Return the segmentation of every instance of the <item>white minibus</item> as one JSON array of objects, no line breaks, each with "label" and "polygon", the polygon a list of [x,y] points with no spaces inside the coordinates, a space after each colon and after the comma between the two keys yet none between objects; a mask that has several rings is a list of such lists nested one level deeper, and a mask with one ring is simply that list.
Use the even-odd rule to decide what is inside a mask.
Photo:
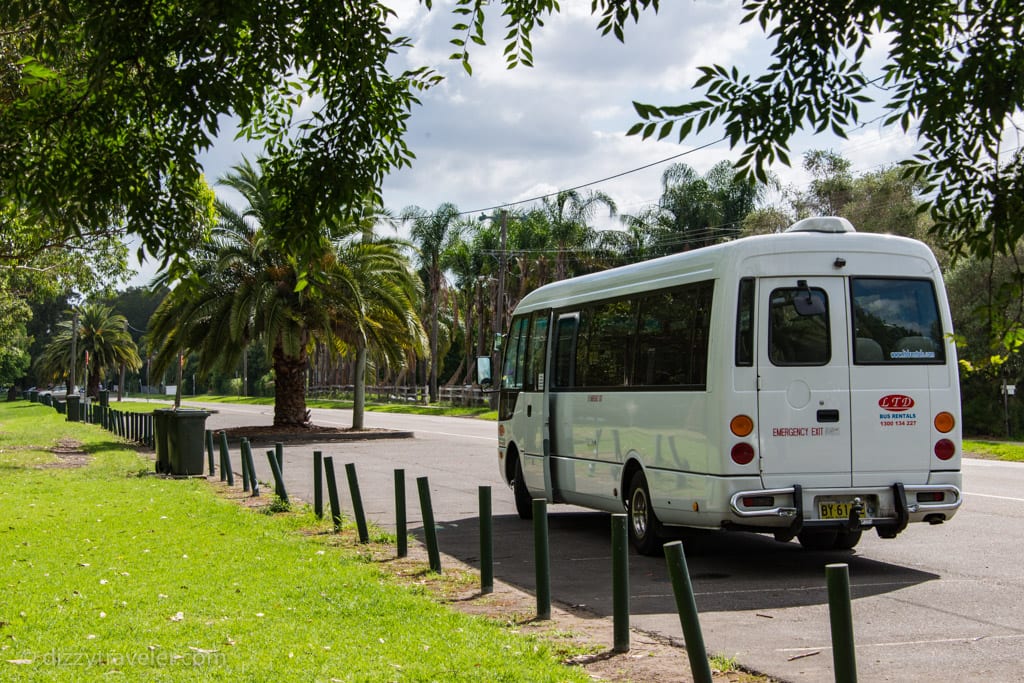
[{"label": "white minibus", "polygon": [[940,523],[952,517],[961,503],[961,435],[958,371],[947,298],[937,261],[925,243],[897,236],[857,233],[845,218],[821,217],[801,220],[781,234],[750,237],[549,284],[528,294],[514,311],[504,344],[499,390],[498,454],[501,474],[513,490],[519,516],[530,518],[533,498],[628,514],[631,542],[640,553],[656,553],[669,526],[765,532],[812,549],[850,549],[858,543],[863,529],[874,528],[881,537],[894,538],[912,522]]}]

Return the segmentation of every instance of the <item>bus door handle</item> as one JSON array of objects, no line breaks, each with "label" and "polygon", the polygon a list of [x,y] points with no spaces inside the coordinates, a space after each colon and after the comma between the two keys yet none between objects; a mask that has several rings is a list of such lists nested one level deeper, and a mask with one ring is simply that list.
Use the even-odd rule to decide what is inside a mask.
[{"label": "bus door handle", "polygon": [[835,409],[823,409],[817,411],[817,421],[820,423],[834,423],[839,422],[840,419],[839,410]]},{"label": "bus door handle", "polygon": [[532,405],[527,405],[526,414],[527,412],[527,417],[531,417],[532,415]]}]

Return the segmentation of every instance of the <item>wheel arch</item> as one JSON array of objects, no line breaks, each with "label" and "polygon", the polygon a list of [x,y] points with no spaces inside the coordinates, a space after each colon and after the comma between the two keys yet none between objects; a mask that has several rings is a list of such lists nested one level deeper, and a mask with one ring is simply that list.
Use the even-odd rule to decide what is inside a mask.
[{"label": "wheel arch", "polygon": [[510,441],[506,447],[506,451],[504,467],[504,478],[507,485],[512,486],[515,476],[516,466],[520,458],[519,450],[514,441]]},{"label": "wheel arch", "polygon": [[639,471],[644,474],[645,481],[647,479],[645,471],[638,457],[634,455],[630,455],[623,467],[620,478],[619,491],[619,498],[623,505],[624,510],[628,507],[628,496],[630,483],[635,473]]}]

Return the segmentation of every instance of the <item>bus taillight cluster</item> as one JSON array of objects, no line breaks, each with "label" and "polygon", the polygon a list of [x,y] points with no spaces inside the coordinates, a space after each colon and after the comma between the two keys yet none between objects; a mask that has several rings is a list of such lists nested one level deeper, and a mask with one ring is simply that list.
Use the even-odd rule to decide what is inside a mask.
[{"label": "bus taillight cluster", "polygon": [[[746,465],[753,461],[755,454],[753,446],[746,442],[740,442],[732,446],[730,455],[732,460],[737,464],[742,465]],[[736,415],[730,422],[730,429],[733,434],[740,438],[744,438],[751,434],[753,430],[753,419],[746,415]]]}]

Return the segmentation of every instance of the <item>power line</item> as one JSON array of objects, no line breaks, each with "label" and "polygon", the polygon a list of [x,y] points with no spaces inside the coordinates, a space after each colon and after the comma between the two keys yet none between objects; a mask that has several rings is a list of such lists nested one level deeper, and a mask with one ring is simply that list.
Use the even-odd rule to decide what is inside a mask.
[{"label": "power line", "polygon": [[467,216],[535,202],[551,197],[555,197],[564,192],[570,192],[620,178],[688,155],[715,145],[728,138],[724,136],[716,140],[693,148],[684,152],[603,178],[535,197],[473,210],[460,212],[458,216]]}]

